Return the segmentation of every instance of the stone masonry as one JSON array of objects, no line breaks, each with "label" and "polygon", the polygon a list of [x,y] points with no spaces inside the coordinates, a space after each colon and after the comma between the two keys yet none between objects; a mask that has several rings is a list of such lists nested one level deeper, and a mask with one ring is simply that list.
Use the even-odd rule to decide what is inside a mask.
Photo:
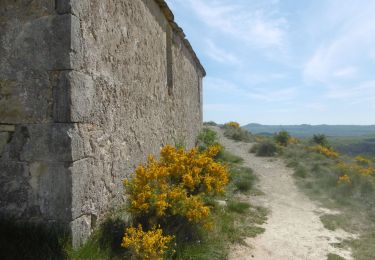
[{"label": "stone masonry", "polygon": [[189,147],[193,146],[202,123],[202,78],[206,75],[203,68],[182,31],[173,20],[173,15],[163,0],[0,0],[0,217],[39,222],[62,223],[71,229],[74,246],[80,245],[89,235],[96,224],[102,220],[106,211],[124,201],[122,180],[131,173],[138,164],[144,162],[148,154],[157,154],[163,145],[183,141]]}]

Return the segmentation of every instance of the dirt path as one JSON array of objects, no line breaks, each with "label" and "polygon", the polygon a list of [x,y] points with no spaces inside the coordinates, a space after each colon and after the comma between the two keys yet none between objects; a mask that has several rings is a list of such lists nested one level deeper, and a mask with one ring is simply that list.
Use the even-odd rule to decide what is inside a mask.
[{"label": "dirt path", "polygon": [[280,159],[256,157],[248,152],[251,144],[239,142],[235,142],[224,137],[219,129],[215,128],[219,134],[220,142],[225,146],[227,150],[234,154],[244,158],[244,165],[253,169],[255,173],[259,178],[258,188],[263,191],[266,195],[248,198],[250,203],[268,208],[270,211],[267,222],[262,226],[267,230],[263,233],[255,238],[247,238],[246,243],[250,246],[243,246],[237,245],[232,247],[229,258],[239,260],[243,259],[280,260],[294,260],[311,259],[322,260],[327,259],[327,253],[333,253],[339,255],[347,259],[353,259],[349,250],[334,248],[331,244],[340,242],[344,239],[353,236],[342,230],[332,231],[325,229],[319,218],[322,214],[333,213],[327,209],[321,208],[298,190],[293,180],[293,173],[292,169],[286,167]]}]

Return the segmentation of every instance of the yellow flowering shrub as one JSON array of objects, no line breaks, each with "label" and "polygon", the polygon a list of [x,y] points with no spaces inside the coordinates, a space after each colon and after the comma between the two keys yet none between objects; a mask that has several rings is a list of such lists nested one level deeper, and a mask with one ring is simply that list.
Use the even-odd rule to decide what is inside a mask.
[{"label": "yellow flowering shrub", "polygon": [[339,184],[344,183],[349,183],[351,182],[350,177],[346,174],[341,176],[340,176],[338,180],[338,182]]},{"label": "yellow flowering shrub", "polygon": [[[227,168],[213,159],[220,150],[220,146],[213,146],[201,153],[195,148],[186,152],[182,149],[177,149],[167,144],[161,151],[161,157],[159,161],[150,155],[146,166],[141,165],[136,170],[133,180],[124,180],[125,190],[130,202],[129,208],[134,215],[151,214],[160,217],[167,215],[180,215],[188,217],[189,220],[199,222],[201,215],[208,215],[209,208],[205,206],[201,198],[202,194],[206,194],[223,192],[225,187],[229,181]],[[193,208],[197,216],[196,218],[192,217],[192,213]]]},{"label": "yellow flowering shrub", "polygon": [[168,244],[170,243],[174,236],[164,236],[162,229],[154,227],[150,230],[145,232],[140,224],[137,228],[133,227],[127,228],[124,236],[122,242],[121,246],[125,248],[129,248],[133,253],[141,259],[162,260],[165,253],[168,248]]},{"label": "yellow flowering shrub", "polygon": [[371,167],[355,166],[355,170],[360,174],[366,176],[375,175],[375,168]]},{"label": "yellow flowering shrub", "polygon": [[300,143],[300,140],[298,138],[294,137],[290,137],[288,141],[288,144],[296,144]]},{"label": "yellow flowering shrub", "polygon": [[310,150],[321,154],[329,158],[338,158],[340,154],[331,148],[320,145],[316,145],[308,148],[310,149]]},{"label": "yellow flowering shrub", "polygon": [[255,141],[259,143],[266,141],[266,138],[262,136],[255,136]]},{"label": "yellow flowering shrub", "polygon": [[[341,173],[346,175],[351,173],[352,174],[359,174],[365,176],[375,175],[375,168],[370,166],[364,166],[362,163],[361,165],[357,164],[351,164],[340,161],[337,165],[340,170]],[[355,158],[356,162],[358,162],[357,158]]]},{"label": "yellow flowering shrub", "polygon": [[351,164],[343,162],[344,161],[339,161],[337,164],[337,166],[341,173],[346,174],[350,173],[353,169],[353,166]]},{"label": "yellow flowering shrub", "polygon": [[[144,229],[159,224],[168,231],[178,232],[178,228],[184,225],[193,225],[198,224],[208,229],[211,225],[210,214],[210,207],[205,204],[205,197],[223,192],[225,187],[229,181],[227,166],[221,164],[214,160],[215,156],[219,153],[222,148],[218,145],[211,146],[203,151],[199,151],[196,147],[186,152],[184,149],[177,149],[167,144],[160,152],[160,160],[150,155],[148,158],[147,164],[138,166],[135,171],[131,179],[124,181],[125,193],[127,194],[128,208],[134,217],[135,221],[141,224]],[[123,246],[131,248],[138,255],[136,248],[144,246],[144,241],[139,240],[134,240],[133,244],[129,244],[130,234],[136,234],[134,229],[130,229],[125,235]],[[143,234],[138,229],[138,233]]]},{"label": "yellow flowering shrub", "polygon": [[226,125],[224,126],[227,126],[235,128],[240,128],[240,124],[237,122],[232,121],[224,124]]},{"label": "yellow flowering shrub", "polygon": [[372,161],[371,163],[371,160],[363,156],[360,155],[354,158],[357,163],[357,164],[361,165],[365,165],[367,166],[371,165]]}]

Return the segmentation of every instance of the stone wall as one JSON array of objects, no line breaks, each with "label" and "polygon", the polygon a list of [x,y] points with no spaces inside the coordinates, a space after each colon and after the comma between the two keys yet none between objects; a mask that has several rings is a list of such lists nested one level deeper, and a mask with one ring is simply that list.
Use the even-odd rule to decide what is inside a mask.
[{"label": "stone wall", "polygon": [[184,36],[182,31],[173,21],[173,17],[163,0],[54,0],[16,1],[6,0],[0,2],[0,192],[0,213],[5,216],[42,221],[56,221],[69,224],[73,232],[73,241],[76,246],[84,241],[107,210],[123,201],[122,180],[131,173],[138,164],[144,162],[148,154],[158,154],[161,145],[183,141],[189,147],[193,146],[202,121],[202,78],[205,72]]}]

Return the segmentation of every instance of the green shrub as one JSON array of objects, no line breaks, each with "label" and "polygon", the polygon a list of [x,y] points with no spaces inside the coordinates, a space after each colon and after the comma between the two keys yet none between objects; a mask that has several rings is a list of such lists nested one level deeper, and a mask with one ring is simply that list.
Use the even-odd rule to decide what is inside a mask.
[{"label": "green shrub", "polygon": [[[340,209],[343,219],[348,220],[344,222],[336,214],[332,218],[323,217],[322,221],[326,227],[331,229],[338,228],[342,228],[352,233],[360,234],[358,238],[345,242],[345,245],[350,246],[353,251],[353,257],[356,259],[370,259],[375,253],[374,247],[375,237],[373,231],[375,227],[375,176],[371,166],[363,159],[344,156],[338,158],[332,159],[307,149],[307,143],[285,147],[285,156],[289,165],[295,169],[295,176],[298,178],[296,182],[299,187],[307,192],[312,198],[316,199],[329,208]],[[331,255],[331,259],[341,259]],[[320,143],[322,138],[317,138],[318,140]],[[321,143],[319,146],[324,147]]]},{"label": "green shrub", "polygon": [[237,189],[238,190],[242,192],[247,192],[251,189],[253,185],[252,181],[245,179],[240,179],[235,182],[235,185]]},{"label": "green shrub", "polygon": [[296,168],[295,173],[296,176],[302,178],[306,178],[307,174],[307,171],[305,167],[304,166],[300,166]]},{"label": "green shrub", "polygon": [[246,193],[252,189],[256,180],[256,176],[254,174],[252,169],[247,167],[232,167],[230,171],[231,181],[233,183],[235,187],[235,191],[238,191]]},{"label": "green shrub", "polygon": [[275,134],[274,138],[276,142],[277,143],[282,146],[286,147],[289,143],[291,137],[289,133],[287,131],[283,130],[281,131],[276,134]]},{"label": "green shrub", "polygon": [[217,126],[217,123],[213,121],[207,121],[209,122],[204,122],[203,125],[208,126]]},{"label": "green shrub", "polygon": [[203,128],[199,135],[198,136],[197,141],[197,145],[200,150],[204,150],[211,146],[219,144],[218,143],[217,133],[209,128]]},{"label": "green shrub", "polygon": [[226,125],[223,126],[224,132],[224,136],[225,136],[230,139],[237,141],[250,142],[254,141],[254,138],[252,134],[248,131],[242,128],[238,127],[234,127]]},{"label": "green shrub", "polygon": [[242,202],[230,201],[227,206],[230,211],[242,214],[248,211],[250,207],[250,204],[246,203],[247,202]]},{"label": "green shrub", "polygon": [[216,158],[219,161],[234,164],[238,163],[242,163],[244,159],[231,153],[224,149],[221,149]]},{"label": "green shrub", "polygon": [[257,153],[258,150],[260,145],[261,144],[257,143],[253,145],[252,146],[249,150],[249,153]]},{"label": "green shrub", "polygon": [[320,145],[326,147],[330,147],[329,143],[325,135],[323,134],[315,134],[310,141],[311,143]]},{"label": "green shrub", "polygon": [[267,141],[265,142],[260,143],[257,149],[256,154],[258,156],[268,157],[275,156],[277,152],[277,148],[275,144],[271,142]]},{"label": "green shrub", "polygon": [[336,254],[330,253],[327,255],[327,260],[344,260],[346,259]]}]

